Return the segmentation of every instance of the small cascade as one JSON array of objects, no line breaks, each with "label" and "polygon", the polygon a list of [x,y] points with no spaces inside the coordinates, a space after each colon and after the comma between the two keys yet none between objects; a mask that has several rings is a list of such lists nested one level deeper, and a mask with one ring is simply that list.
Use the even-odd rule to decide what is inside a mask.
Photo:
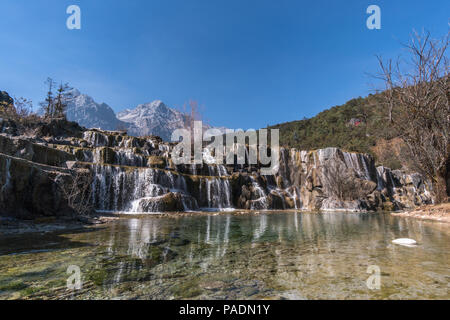
[{"label": "small cascade", "polygon": [[[311,190],[328,190],[330,182],[324,176],[328,171],[321,170],[324,166],[336,164],[342,174],[348,174],[341,170],[341,165],[352,171],[350,179],[370,190],[371,184],[360,180],[376,181],[377,189],[383,193],[374,196],[393,203],[402,203],[409,200],[425,203],[429,198],[424,187],[412,181],[412,176],[394,172],[387,168],[380,167],[375,169],[373,159],[369,156],[357,153],[344,152],[337,148],[329,148],[309,151],[281,148],[279,172],[273,176],[258,176],[258,165],[250,166],[238,165],[233,167],[217,163],[210,150],[203,149],[203,164],[181,164],[174,167],[170,161],[171,145],[155,140],[131,137],[118,133],[92,130],[84,133],[84,138],[90,146],[76,151],[77,158],[82,157],[84,163],[93,163],[94,176],[92,201],[96,209],[107,211],[135,212],[185,211],[195,210],[200,207],[212,210],[224,210],[231,209],[235,206],[253,210],[284,209],[321,209],[325,203],[331,203],[331,208],[368,208],[367,202],[372,200],[363,199],[359,202],[335,199],[315,199],[322,196],[314,194]],[[237,149],[244,147],[236,143],[232,146]],[[246,159],[249,151],[245,147]],[[362,201],[365,205],[358,205]],[[380,205],[374,201],[376,207]]]},{"label": "small cascade", "polygon": [[127,166],[142,167],[147,166],[147,162],[145,158],[143,156],[135,154],[131,149],[126,149],[128,150],[120,150],[115,152],[115,157],[114,164],[122,165]]},{"label": "small cascade", "polygon": [[229,176],[227,170],[224,165],[213,165],[208,164],[204,165],[206,166],[208,174],[208,176],[215,177],[224,177]]},{"label": "small cascade", "polygon": [[384,169],[385,168],[381,166],[376,168],[377,176],[377,190],[381,191],[382,190],[385,188],[385,182],[383,178]]},{"label": "small cascade", "polygon": [[11,181],[11,174],[10,170],[11,164],[11,159],[9,158],[8,157],[5,161],[5,174],[6,172],[5,178],[5,182],[2,187],[1,189],[1,193],[3,193],[7,191],[10,187]]},{"label": "small cascade", "polygon": [[347,167],[350,168],[354,169],[358,174],[360,178],[362,178],[366,180],[372,180],[371,177],[366,161],[367,161],[366,157],[362,154],[352,153],[346,152],[342,152],[344,157],[344,161]]},{"label": "small cascade", "polygon": [[202,179],[202,183],[204,183],[206,187],[205,189],[206,195],[206,203],[208,209],[220,209],[218,210],[230,209],[232,208],[231,195],[231,187],[228,179],[215,178],[206,178]]},{"label": "small cascade", "polygon": [[256,195],[256,199],[252,200],[251,203],[251,210],[254,210],[269,209],[269,206],[266,193],[265,192],[253,176],[250,177],[251,180],[255,195]]},{"label": "small cascade", "polygon": [[296,186],[295,186],[293,187],[292,188],[292,192],[287,189],[285,190],[286,192],[293,201],[294,203],[294,209],[297,210],[299,209],[297,203],[298,199],[299,201],[298,195],[298,191]]},{"label": "small cascade", "polygon": [[109,144],[109,136],[105,134],[95,131],[85,131],[83,135],[83,139],[87,141],[88,143],[94,147],[101,147],[108,146]]},{"label": "small cascade", "polygon": [[371,176],[367,165],[366,160],[367,160],[365,156],[361,154],[359,154],[359,156],[363,165],[365,176],[366,180],[371,180]]},{"label": "small cascade", "polygon": [[158,149],[162,152],[162,156],[167,157],[169,157],[170,151],[170,147],[167,145],[159,144]]},{"label": "small cascade", "polygon": [[93,169],[94,173],[94,180],[92,184],[93,196],[93,205],[99,210],[105,211],[128,212],[156,212],[165,211],[165,206],[169,206],[174,202],[180,204],[180,210],[185,209],[195,209],[197,205],[196,201],[188,194],[186,182],[183,176],[169,172],[149,168],[128,170],[117,166],[101,165],[94,165]]},{"label": "small cascade", "polygon": [[82,151],[83,159],[81,159],[81,161],[86,162],[95,162],[94,159],[94,155],[92,151],[93,150],[84,150]]},{"label": "small cascade", "polygon": [[99,148],[95,148],[93,152],[92,151],[92,155],[93,163],[102,163],[103,161],[101,155],[101,149]]},{"label": "small cascade", "polygon": [[382,166],[381,166],[377,168],[377,186],[378,190],[383,190],[384,188],[388,188],[391,194],[395,194],[396,190],[396,184],[393,177],[392,171],[388,168],[386,168]]},{"label": "small cascade", "polygon": [[218,176],[229,176],[229,175],[225,166],[223,165],[218,165],[217,168],[218,172]]},{"label": "small cascade", "polygon": [[395,182],[393,178],[392,172],[390,170],[386,172],[387,176],[389,176],[390,184],[391,182],[391,187],[393,191],[394,192],[395,192],[396,186]]}]

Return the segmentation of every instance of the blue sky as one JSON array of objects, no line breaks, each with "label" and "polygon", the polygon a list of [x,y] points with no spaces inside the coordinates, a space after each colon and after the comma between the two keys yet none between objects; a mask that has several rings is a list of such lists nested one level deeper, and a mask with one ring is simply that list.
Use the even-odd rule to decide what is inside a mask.
[{"label": "blue sky", "polygon": [[[163,100],[167,105],[181,109],[186,100],[194,99],[203,106],[203,115],[211,124],[233,128],[254,128],[313,116],[324,109],[341,104],[352,98],[369,94],[373,88],[372,79],[366,75],[377,71],[376,53],[391,58],[402,52],[399,43],[406,41],[413,28],[420,29],[425,28],[438,36],[445,34],[449,23],[450,0],[417,1],[335,0],[322,1],[278,0],[118,0],[112,1],[94,0],[2,0],[0,19],[0,90],[6,90],[12,95],[31,98],[35,104],[42,100],[45,93],[44,80],[49,77],[67,82],[100,102],[107,102],[115,112],[157,99]],[[366,8],[373,3],[380,6],[382,14],[382,30],[368,30],[366,26]],[[80,5],[82,15],[82,30],[68,30],[66,26],[66,8],[72,4]]]}]

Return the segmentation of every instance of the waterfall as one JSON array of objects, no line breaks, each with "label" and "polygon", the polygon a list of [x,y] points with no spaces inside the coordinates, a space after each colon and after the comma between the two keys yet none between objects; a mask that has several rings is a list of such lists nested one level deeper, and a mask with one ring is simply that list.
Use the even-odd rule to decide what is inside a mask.
[{"label": "waterfall", "polygon": [[95,162],[93,152],[90,150],[84,150],[82,151],[83,157],[82,161],[87,162]]},{"label": "waterfall", "polygon": [[360,156],[361,161],[363,165],[365,176],[367,180],[371,180],[371,176],[366,162],[366,157],[364,155],[360,154],[359,156]]},{"label": "waterfall", "polygon": [[295,186],[291,189],[293,189],[293,192],[290,192],[289,189],[286,189],[286,192],[293,201],[294,203],[294,207],[296,211],[298,209],[297,202],[297,187]]},{"label": "waterfall", "polygon": [[[361,178],[363,178],[366,180],[372,180],[371,177],[366,161],[366,157],[362,154],[352,153],[346,152],[342,152],[344,157],[344,161],[348,168],[351,168],[355,170]],[[361,169],[361,165],[362,163],[362,167]]]},{"label": "waterfall", "polygon": [[207,178],[203,178],[201,182],[204,182],[206,186],[206,190],[207,209],[215,209],[224,210],[232,208],[231,197],[231,187],[228,179],[224,179],[212,177]]},{"label": "waterfall", "polygon": [[381,166],[376,168],[377,178],[377,190],[381,191],[382,190],[384,189],[385,185],[384,178],[383,180],[384,167]]},{"label": "waterfall", "polygon": [[[375,170],[372,158],[363,154],[344,152],[336,148],[329,148],[310,151],[280,148],[280,170],[276,176],[261,176],[252,172],[260,166],[239,166],[249,173],[240,172],[239,178],[227,170],[228,166],[217,163],[210,150],[203,149],[204,163],[180,165],[166,167],[169,162],[171,146],[158,140],[137,138],[115,133],[101,132],[93,130],[84,132],[83,138],[89,143],[87,147],[83,145],[83,150],[73,148],[72,152],[85,163],[92,163],[94,178],[92,185],[92,202],[97,210],[127,212],[188,211],[201,207],[210,210],[228,210],[233,208],[234,195],[240,206],[254,210],[267,210],[272,208],[287,209],[313,208],[318,202],[314,199],[319,197],[310,190],[321,189],[326,181],[323,176],[324,172],[318,170],[330,161],[355,171],[356,178],[376,182],[379,192],[388,186],[390,195],[405,195],[414,201],[418,198],[428,199],[423,187],[419,188],[406,181],[410,176],[396,176],[387,168],[380,167]],[[332,204],[336,208],[345,204],[341,201]],[[230,181],[237,181],[243,185],[233,184],[233,191]],[[243,147],[235,143],[234,148]],[[247,159],[249,151],[245,148]],[[162,165],[166,169],[158,169]],[[167,162],[160,162],[160,158]]]},{"label": "waterfall", "polygon": [[147,165],[147,162],[142,155],[137,155],[130,149],[124,151],[120,150],[115,152],[115,159],[114,164],[126,166],[128,166],[143,167]]},{"label": "waterfall", "polygon": [[85,131],[83,135],[83,139],[85,140],[94,147],[99,147],[108,146],[109,144],[109,136],[105,134],[99,132],[93,131]]},{"label": "waterfall", "polygon": [[255,194],[257,198],[257,199],[251,201],[251,210],[266,209],[270,208],[269,207],[267,199],[267,196],[265,192],[254,178],[255,177],[251,176],[250,177]]},{"label": "waterfall", "polygon": [[389,176],[392,187],[393,192],[395,192],[395,186],[396,186],[393,178],[392,173],[391,171],[387,171],[387,175]]},{"label": "waterfall", "polygon": [[1,192],[3,193],[9,189],[10,188],[11,176],[10,168],[11,166],[11,160],[10,158],[6,158],[5,162],[5,174],[6,172],[5,178],[5,182],[3,186],[2,187]]},{"label": "waterfall", "polygon": [[[186,193],[186,183],[183,176],[179,175],[175,178],[172,173],[149,168],[141,169],[127,170],[117,166],[101,165],[93,165],[94,179],[92,184],[93,196],[93,203],[97,209],[105,211],[127,211],[136,212],[139,207],[139,203],[143,200],[147,200],[146,204],[151,212],[155,211],[158,205],[158,200],[162,200],[161,196],[168,194],[169,190]],[[157,204],[152,205],[148,202],[151,200]]]}]

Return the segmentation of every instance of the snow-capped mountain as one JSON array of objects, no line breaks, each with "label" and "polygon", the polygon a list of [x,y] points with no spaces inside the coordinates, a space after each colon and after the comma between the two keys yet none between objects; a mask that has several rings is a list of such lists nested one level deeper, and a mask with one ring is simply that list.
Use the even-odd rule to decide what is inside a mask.
[{"label": "snow-capped mountain", "polygon": [[68,120],[77,122],[82,126],[89,128],[98,128],[106,130],[116,130],[126,128],[127,124],[123,123],[122,121],[118,120],[112,108],[108,104],[95,102],[93,98],[87,95],[81,94],[78,90],[74,89],[71,91],[72,97],[66,102],[68,102],[66,114]]},{"label": "snow-capped mountain", "polygon": [[183,128],[189,119],[187,115],[177,110],[167,107],[161,100],[157,100],[150,103],[142,104],[133,109],[127,109],[117,114],[117,118],[123,122],[127,123],[129,134],[137,136],[154,135],[160,136],[164,141],[170,141],[172,133],[175,129]]},{"label": "snow-capped mountain", "polygon": [[[72,96],[68,101],[66,115],[68,120],[77,122],[81,125],[87,128],[99,128],[105,130],[122,130],[126,129],[129,135],[139,136],[152,135],[160,136],[164,141],[170,141],[173,131],[180,128],[184,128],[187,123],[189,123],[190,116],[180,111],[166,106],[162,101],[158,100],[148,103],[139,105],[133,109],[127,109],[121,112],[116,115],[111,107],[104,103],[99,104],[91,97],[81,93],[74,88],[71,92]],[[211,126],[203,124],[204,131],[212,127]],[[217,128],[224,132],[226,128]]]}]

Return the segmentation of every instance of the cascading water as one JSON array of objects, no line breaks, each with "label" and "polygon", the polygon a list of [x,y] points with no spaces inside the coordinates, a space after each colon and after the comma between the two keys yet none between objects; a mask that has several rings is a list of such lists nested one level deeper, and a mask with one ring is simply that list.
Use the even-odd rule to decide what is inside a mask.
[{"label": "cascading water", "polygon": [[269,207],[267,199],[267,196],[265,192],[261,187],[254,177],[250,177],[251,180],[255,195],[256,195],[256,199],[252,200],[251,203],[251,210],[266,209],[270,208]]},{"label": "cascading water", "polygon": [[[227,166],[217,163],[209,150],[205,151],[206,159],[202,164],[173,165],[170,160],[170,145],[157,141],[148,141],[115,133],[110,135],[95,131],[89,131],[84,133],[84,139],[92,145],[83,149],[82,158],[87,163],[93,163],[94,181],[92,185],[93,194],[92,199],[96,209],[107,211],[136,212],[185,211],[201,208],[211,210],[227,210],[236,206],[252,210],[283,209],[321,209],[322,201],[316,201],[314,197],[322,197],[321,193],[327,190],[327,179],[322,176],[328,172],[320,169],[334,162],[341,164],[355,173],[354,181],[366,180],[376,182],[379,192],[388,187],[389,197],[393,194],[406,195],[412,197],[422,197],[423,191],[411,186],[405,187],[405,178],[400,182],[388,168],[375,168],[371,157],[361,154],[344,152],[336,148],[330,148],[313,151],[303,151],[292,149],[280,149],[280,171],[274,176],[260,176],[254,173],[260,166]],[[327,200],[332,205],[341,203]],[[396,182],[400,189],[395,191]]]},{"label": "cascading water", "polygon": [[4,161],[6,162],[5,167],[5,171],[6,175],[5,178],[5,182],[3,186],[2,187],[1,192],[3,193],[7,191],[10,186],[11,176],[10,168],[11,166],[11,159],[8,158]]},{"label": "cascading water", "polygon": [[128,149],[129,150],[115,152],[115,159],[114,164],[122,165],[124,166],[128,166],[143,167],[147,165],[147,161],[144,157],[140,155],[136,155],[133,151]]},{"label": "cascading water", "polygon": [[180,194],[180,200],[185,209],[192,209],[195,205],[195,201],[189,199],[186,183],[183,176],[160,170],[148,168],[125,169],[117,166],[103,165],[94,165],[93,168],[95,174],[92,186],[93,194],[93,203],[97,209],[105,211],[130,212],[155,212],[160,211],[161,205],[160,201],[165,200],[162,197],[172,192],[176,192]]},{"label": "cascading water", "polygon": [[205,185],[204,190],[201,186],[200,191],[203,190],[206,192],[206,201],[207,209],[215,209],[224,210],[232,208],[231,195],[231,188],[228,179],[225,179],[213,177],[210,177],[201,179],[201,183]]}]

